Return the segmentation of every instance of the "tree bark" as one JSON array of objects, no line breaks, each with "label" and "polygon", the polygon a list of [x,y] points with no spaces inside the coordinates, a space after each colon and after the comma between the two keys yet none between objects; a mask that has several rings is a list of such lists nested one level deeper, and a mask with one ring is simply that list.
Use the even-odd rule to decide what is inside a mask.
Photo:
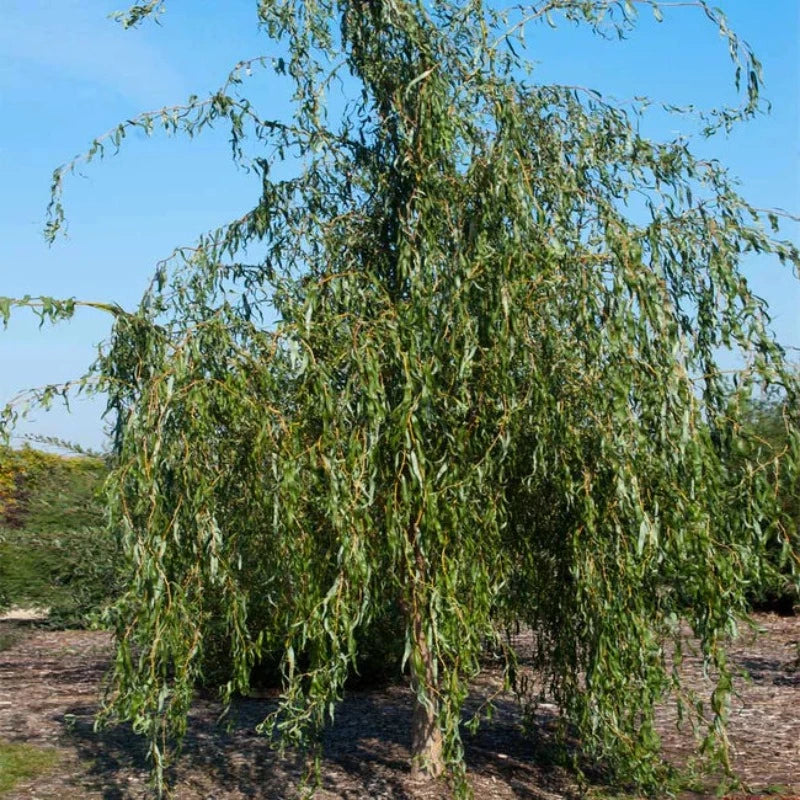
[{"label": "tree bark", "polygon": [[[423,674],[421,678],[413,668],[411,681],[415,696],[415,702],[412,724],[412,750],[411,773],[414,780],[430,779],[440,777],[444,770],[442,734],[438,724],[438,702],[436,698],[436,672],[434,668],[434,657],[429,648],[425,636],[424,628],[419,611],[415,609],[412,621],[414,644],[417,656],[423,667]],[[419,696],[420,680],[424,680],[424,685],[427,702],[420,702]]]}]

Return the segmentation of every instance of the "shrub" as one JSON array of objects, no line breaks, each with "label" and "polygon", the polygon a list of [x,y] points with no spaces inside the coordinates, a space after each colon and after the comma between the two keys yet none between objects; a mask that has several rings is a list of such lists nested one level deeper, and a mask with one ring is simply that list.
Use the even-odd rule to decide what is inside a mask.
[{"label": "shrub", "polygon": [[105,525],[103,508],[99,492],[108,469],[102,459],[89,457],[66,457],[25,447],[19,450],[7,448],[0,450],[0,606],[30,605],[50,608],[50,623],[60,625],[83,625],[115,595],[118,585],[119,562],[116,541]]},{"label": "shrub", "polygon": [[760,580],[750,591],[750,600],[754,609],[772,611],[785,615],[792,615],[800,606],[800,565],[797,560],[798,543],[800,539],[800,474],[790,468],[790,461],[785,458],[793,446],[798,447],[800,443],[793,442],[786,422],[788,418],[799,413],[784,402],[772,400],[753,404],[748,424],[752,449],[761,463],[767,466],[779,488],[783,518],[780,525],[775,526],[775,534],[768,542],[768,554]]}]

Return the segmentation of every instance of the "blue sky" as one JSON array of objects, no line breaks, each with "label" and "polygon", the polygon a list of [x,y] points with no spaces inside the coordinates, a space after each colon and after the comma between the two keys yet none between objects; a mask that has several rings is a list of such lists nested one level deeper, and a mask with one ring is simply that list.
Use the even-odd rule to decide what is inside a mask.
[{"label": "blue sky", "polygon": [[[160,23],[125,32],[107,17],[125,3],[117,0],[0,0],[0,275],[0,295],[44,294],[135,305],[147,283],[155,263],[179,244],[192,243],[197,234],[241,214],[257,196],[258,184],[231,165],[225,131],[212,131],[195,140],[132,137],[117,156],[89,166],[64,188],[69,234],[48,249],[41,231],[52,169],[85,149],[93,137],[139,112],[182,101],[191,93],[203,94],[220,84],[237,60],[278,51],[255,27],[255,0],[170,0]],[[644,94],[669,102],[709,105],[735,100],[725,44],[700,15],[687,8],[667,8],[662,25],[646,14],[638,31],[626,42],[605,42],[565,26],[537,28],[528,39],[528,54],[538,62],[538,79],[585,85],[623,98]],[[741,178],[743,191],[754,204],[800,212],[800,9],[797,0],[717,0],[738,32],[751,44],[765,65],[765,95],[773,104],[772,114],[739,128],[729,137],[699,143],[700,153],[721,158]],[[108,332],[109,320],[100,312],[84,312],[69,324],[39,330],[35,320],[19,313],[0,337],[0,404],[27,387],[69,379],[82,373]],[[754,260],[746,265],[752,285],[773,307],[775,329],[781,342],[800,348],[800,282],[771,262]],[[71,415],[59,410],[36,414],[24,430],[61,437],[99,448],[103,442],[99,403],[75,403]],[[267,97],[275,116],[286,112],[285,93],[266,72],[260,95]],[[685,120],[658,116],[648,126],[648,134],[662,139],[687,128]],[[798,239],[797,225],[784,230],[785,235]]]}]

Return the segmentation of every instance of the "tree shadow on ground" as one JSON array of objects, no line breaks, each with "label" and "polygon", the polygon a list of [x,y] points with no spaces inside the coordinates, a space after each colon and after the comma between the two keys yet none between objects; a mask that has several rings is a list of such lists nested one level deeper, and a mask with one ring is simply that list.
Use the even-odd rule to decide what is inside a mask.
[{"label": "tree shadow on ground", "polygon": [[[266,737],[256,734],[255,727],[275,705],[264,701],[240,699],[233,704],[228,725],[217,723],[218,708],[203,700],[193,708],[180,755],[168,772],[168,781],[177,788],[179,797],[214,797],[217,793],[235,790],[243,798],[290,797],[295,795],[308,768],[303,754],[291,753],[283,757],[271,749]],[[410,713],[363,696],[342,704],[334,726],[323,736],[322,788],[341,798],[379,797],[412,798],[403,785],[406,762],[402,752],[408,745],[402,730],[410,725]],[[94,706],[74,706],[64,717],[65,736],[83,761],[91,764],[90,775],[105,800],[122,800],[129,797],[132,772],[143,784],[148,773],[147,743],[127,725],[115,725],[96,732],[93,725]]]},{"label": "tree shadow on ground", "polygon": [[[167,775],[180,798],[211,798],[233,791],[241,798],[283,798],[296,796],[307,766],[302,754],[291,753],[281,758],[254,729],[274,707],[274,700],[238,699],[233,703],[227,726],[217,722],[219,706],[201,699],[193,708],[181,753]],[[411,783],[408,769],[411,721],[410,693],[400,686],[381,690],[351,692],[337,709],[335,721],[325,732],[322,740],[321,795],[349,800],[360,798],[394,798],[408,800],[419,796]],[[115,725],[96,732],[93,726],[94,705],[75,705],[61,718],[65,738],[88,767],[93,789],[102,791],[103,800],[122,800],[131,796],[132,782],[143,787],[149,767],[146,742],[126,725]],[[511,788],[515,796],[526,800],[542,796],[530,786],[542,786],[543,771],[531,761],[534,749],[530,738],[521,734],[515,703],[504,701],[497,703],[494,722],[482,725],[475,735],[463,732],[468,768],[491,780],[498,779]],[[426,798],[448,797],[448,790],[443,786],[423,791]],[[560,775],[548,769],[552,786],[565,783]]]},{"label": "tree shadow on ground", "polygon": [[774,685],[780,685],[789,686],[796,685],[800,686],[800,673],[792,672],[790,663],[774,657],[770,658],[756,655],[747,655],[734,658],[735,665],[744,670],[748,679],[755,685],[770,683]]}]

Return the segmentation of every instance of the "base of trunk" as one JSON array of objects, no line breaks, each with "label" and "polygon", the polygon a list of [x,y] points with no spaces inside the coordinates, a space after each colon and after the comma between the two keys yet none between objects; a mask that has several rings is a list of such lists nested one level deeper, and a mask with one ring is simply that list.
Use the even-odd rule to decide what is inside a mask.
[{"label": "base of trunk", "polygon": [[411,775],[413,780],[423,780],[437,778],[441,776],[444,770],[442,736],[438,726],[435,711],[431,708],[418,702],[415,705],[412,726],[412,750]]}]

